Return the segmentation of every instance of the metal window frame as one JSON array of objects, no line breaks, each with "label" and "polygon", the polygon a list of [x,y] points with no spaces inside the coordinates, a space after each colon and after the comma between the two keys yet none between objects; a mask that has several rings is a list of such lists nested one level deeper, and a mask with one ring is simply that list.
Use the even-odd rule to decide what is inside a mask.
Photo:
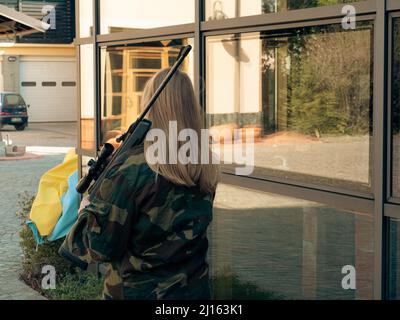
[{"label": "metal window frame", "polygon": [[173,34],[154,36],[146,38],[138,38],[132,39],[118,40],[106,42],[97,42],[97,46],[101,48],[102,47],[114,46],[123,45],[137,44],[155,41],[168,40],[172,40],[184,38],[193,38],[194,40],[194,32],[190,32],[188,33],[183,33]]},{"label": "metal window frame", "polygon": [[247,189],[255,190],[268,193],[277,194],[290,197],[307,200],[307,201],[316,202],[342,210],[352,212],[360,212],[372,215],[374,214],[374,201],[369,199],[353,197],[353,196],[329,192],[322,190],[311,189],[296,185],[270,181],[267,182],[262,179],[244,177],[231,174],[221,174],[221,183],[232,185]]},{"label": "metal window frame", "polygon": [[400,1],[398,0],[387,0],[387,11],[391,11],[400,10]]},{"label": "metal window frame", "polygon": [[199,100],[199,104],[203,109],[204,107],[203,101],[201,97],[204,89],[203,82],[202,80],[204,71],[202,68],[203,63],[202,59],[203,55],[203,48],[201,28],[201,23],[203,19],[204,12],[203,7],[203,0],[195,0],[195,12],[194,35],[194,73],[195,77],[194,82],[194,87],[196,96]]},{"label": "metal window frame", "polygon": [[[277,26],[281,24],[300,23],[304,23],[308,21],[343,18],[342,9],[344,4],[338,4],[340,5],[325,6],[302,9],[277,12],[251,16],[246,16],[237,18],[233,18],[217,21],[201,21],[201,32],[214,31],[220,31],[226,29],[252,28],[262,26]],[[355,7],[358,17],[367,14],[372,14],[376,12],[376,0],[365,0],[360,2],[350,3]]]},{"label": "metal window frame", "polygon": [[385,130],[387,93],[386,91],[387,73],[387,41],[386,8],[386,0],[376,2],[376,15],[374,33],[374,73],[373,88],[374,92],[373,115],[374,146],[373,155],[374,198],[375,203],[374,226],[374,285],[373,287],[375,299],[385,298],[386,294],[386,284],[385,277],[388,275],[382,270],[385,270],[386,252],[386,244],[384,240],[384,235],[385,221],[383,217],[384,213],[384,206],[386,195],[386,187],[385,180],[386,174],[385,163],[385,157],[386,147],[385,142],[387,138]]},{"label": "metal window frame", "polygon": [[[76,37],[74,41],[75,45],[83,44],[88,41],[90,41],[94,42],[95,40],[95,21],[96,19],[94,15],[95,13],[95,4],[96,0],[79,0],[75,1],[75,9],[76,23],[75,21],[76,29]],[[93,15],[93,35],[86,37],[81,37],[80,22],[80,2],[82,1],[92,1]]]},{"label": "metal window frame", "polygon": [[393,195],[393,165],[394,159],[393,155],[392,116],[393,107],[392,102],[392,94],[393,72],[392,66],[393,60],[393,49],[394,39],[393,35],[394,20],[400,18],[400,1],[396,0],[388,0],[388,46],[387,59],[388,63],[387,84],[387,129],[386,131],[387,141],[386,164],[387,162],[386,179],[387,197],[384,206],[384,239],[385,243],[384,247],[385,251],[383,255],[384,262],[386,265],[383,270],[386,274],[386,281],[382,281],[386,286],[384,294],[387,299],[394,298],[390,291],[391,289],[389,279],[390,281],[391,267],[391,263],[390,259],[391,253],[391,240],[390,225],[394,222],[392,221],[400,220],[400,198]]},{"label": "metal window frame", "polygon": [[[388,69],[390,65],[388,50],[389,44],[387,32],[387,22],[391,23],[392,13],[400,8],[400,0],[366,0],[361,2],[350,3],[356,7],[359,20],[374,20],[374,47],[373,56],[374,60],[373,89],[373,125],[374,129],[372,157],[372,174],[373,186],[369,195],[350,192],[341,188],[329,188],[319,185],[310,185],[298,182],[290,183],[286,180],[276,179],[269,180],[236,176],[227,173],[222,175],[222,182],[240,187],[318,202],[343,210],[364,212],[374,216],[374,262],[373,295],[374,299],[385,299],[387,295],[387,282],[388,222],[389,217],[400,218],[399,202],[392,203],[388,195],[388,182],[391,178],[387,163],[391,158],[389,146],[390,131],[386,130],[390,125],[387,109],[390,83]],[[206,94],[204,85],[205,81],[205,40],[208,36],[225,34],[272,30],[337,23],[343,16],[341,12],[342,5],[327,6],[229,19],[221,21],[204,21],[204,0],[195,0],[195,21],[192,23],[138,31],[133,31],[104,35],[99,34],[100,0],[93,0],[94,33],[92,37],[80,38],[79,17],[79,1],[76,7],[77,18],[76,23],[78,32],[75,41],[78,53],[81,44],[94,44],[95,96],[95,113],[96,129],[95,146],[99,147],[99,131],[101,110],[100,83],[101,77],[99,60],[100,48],[106,45],[151,41],[156,39],[177,38],[189,35],[194,38],[195,83],[194,87],[201,106],[205,108]],[[78,153],[82,156],[94,156],[97,150],[81,150],[78,145]],[[80,120],[80,94],[78,94],[78,111]],[[80,75],[76,86],[80,89]],[[78,69],[80,61],[80,54],[78,54]],[[80,140],[80,127],[78,130]],[[80,156],[80,166],[82,161]]]},{"label": "metal window frame", "polygon": [[[390,12],[388,16],[388,56],[388,76],[387,74],[388,82],[388,86],[387,90],[388,94],[388,99],[387,106],[388,104],[387,129],[387,134],[388,138],[387,145],[387,158],[389,162],[387,172],[387,202],[394,204],[400,205],[400,197],[393,195],[393,152],[392,129],[392,113],[393,109],[392,102],[392,78],[393,46],[393,19],[400,19],[400,0],[399,2],[399,11]],[[398,209],[400,212],[400,207]]]},{"label": "metal window frame", "polygon": [[[216,30],[207,30],[202,33],[205,37],[223,35],[234,33],[247,33],[265,31],[281,30],[298,28],[302,27],[319,26],[334,24],[337,24],[341,22],[342,18],[334,17],[336,18],[322,19],[315,19],[304,21],[291,21],[287,23],[274,24],[270,24],[262,26],[247,27],[229,28],[224,28]],[[358,16],[357,21],[367,21],[375,19],[375,13],[368,13],[370,14],[362,15]]]},{"label": "metal window frame", "polygon": [[388,218],[400,219],[400,210],[399,206],[391,203],[387,203],[384,205],[385,211],[385,216]]},{"label": "metal window frame", "polygon": [[[97,130],[95,127],[94,138],[94,143],[95,149],[83,149],[81,143],[81,74],[80,61],[81,63],[80,52],[81,46],[84,45],[92,44],[94,49],[93,52],[94,76],[94,102],[94,118],[95,124],[97,124],[96,115],[97,110],[96,104],[97,96],[96,89],[97,91],[96,61],[97,57],[96,48],[96,37],[95,37],[97,28],[96,27],[98,19],[96,12],[96,6],[97,0],[86,0],[88,1],[92,1],[93,15],[93,35],[89,37],[80,38],[80,20],[79,5],[81,0],[78,1],[76,1],[75,9],[76,19],[76,31],[77,38],[75,38],[74,43],[77,49],[76,53],[77,57],[77,90],[77,117],[78,121],[77,132],[78,141],[76,151],[79,156],[78,158],[81,164],[81,156],[95,157],[96,153],[97,139]],[[78,172],[80,177],[82,173],[81,170],[81,165],[79,165]]]},{"label": "metal window frame", "polygon": [[116,33],[101,35],[100,34],[96,36],[96,41],[99,43],[106,43],[118,41],[125,41],[131,39],[136,39],[134,40],[143,39],[147,39],[155,37],[162,37],[172,35],[177,35],[182,34],[193,33],[195,27],[194,23],[189,23],[191,24],[186,24],[149,29],[138,30]]}]

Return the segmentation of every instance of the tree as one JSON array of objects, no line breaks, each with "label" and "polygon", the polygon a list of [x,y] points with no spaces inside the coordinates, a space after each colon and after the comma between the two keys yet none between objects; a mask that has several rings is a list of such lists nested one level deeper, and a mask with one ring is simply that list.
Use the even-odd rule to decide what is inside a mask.
[{"label": "tree", "polygon": [[298,37],[292,37],[289,52],[291,59],[291,65],[289,87],[288,115],[290,129],[309,134],[314,134],[318,136],[322,134],[367,134],[370,130],[371,82],[371,65],[372,61],[370,53],[372,28],[360,28],[356,31],[343,31],[340,27],[331,26],[316,32],[316,28],[301,35],[302,42],[299,46]]}]

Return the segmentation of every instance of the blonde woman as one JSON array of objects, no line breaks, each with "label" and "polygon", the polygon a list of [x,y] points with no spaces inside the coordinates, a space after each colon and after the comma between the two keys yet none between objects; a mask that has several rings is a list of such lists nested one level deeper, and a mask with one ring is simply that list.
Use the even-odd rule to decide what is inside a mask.
[{"label": "blonde woman", "polygon": [[[147,142],[142,146],[131,150],[119,158],[89,204],[84,205],[77,221],[60,249],[61,253],[84,263],[101,262],[109,262],[104,285],[104,299],[210,299],[208,264],[206,258],[208,248],[207,229],[212,219],[213,203],[218,177],[218,168],[211,164],[182,164],[173,162],[148,164],[145,155],[153,143]],[[162,130],[167,138],[165,149],[168,155],[170,145],[168,140],[171,121],[176,121],[178,132],[183,129],[191,129],[200,137],[203,126],[203,118],[195,97],[191,81],[187,75],[178,71],[162,93],[148,115],[153,124],[152,129]],[[165,69],[157,74],[148,82],[144,91],[142,106],[146,104],[160,84],[169,70]]]}]

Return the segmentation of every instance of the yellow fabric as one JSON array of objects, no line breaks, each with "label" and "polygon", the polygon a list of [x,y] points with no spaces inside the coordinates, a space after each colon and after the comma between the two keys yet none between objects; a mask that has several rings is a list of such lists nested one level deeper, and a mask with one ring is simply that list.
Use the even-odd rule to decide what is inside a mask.
[{"label": "yellow fabric", "polygon": [[68,190],[68,177],[78,169],[78,158],[73,149],[72,148],[65,157],[63,163],[55,167],[44,174],[40,180],[38,193],[34,201],[30,214],[30,219],[36,226],[41,237],[50,236],[62,213],[61,197]]}]

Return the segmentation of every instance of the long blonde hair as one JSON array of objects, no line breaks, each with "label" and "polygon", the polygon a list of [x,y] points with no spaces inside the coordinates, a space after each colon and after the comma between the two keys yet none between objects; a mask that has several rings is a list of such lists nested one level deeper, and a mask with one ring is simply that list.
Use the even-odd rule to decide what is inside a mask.
[{"label": "long blonde hair", "polygon": [[[183,72],[177,71],[166,87],[158,98],[147,117],[152,123],[152,129],[160,129],[165,133],[167,141],[166,150],[169,155],[169,128],[170,121],[176,121],[177,125],[178,133],[184,129],[191,129],[195,131],[200,140],[202,128],[204,130],[204,121],[203,114],[197,101],[190,78]],[[175,184],[190,187],[198,186],[201,191],[207,193],[214,193],[218,182],[219,172],[218,166],[211,163],[202,165],[200,160],[197,164],[181,164],[178,160],[176,164],[166,163],[168,164],[149,164],[150,168],[155,172]],[[167,68],[160,71],[153,78],[149,80],[145,87],[141,104],[142,111],[169,71],[171,69]],[[145,153],[152,142],[145,141]],[[186,142],[178,142],[177,147],[178,150]],[[200,143],[198,148],[200,156]]]}]

